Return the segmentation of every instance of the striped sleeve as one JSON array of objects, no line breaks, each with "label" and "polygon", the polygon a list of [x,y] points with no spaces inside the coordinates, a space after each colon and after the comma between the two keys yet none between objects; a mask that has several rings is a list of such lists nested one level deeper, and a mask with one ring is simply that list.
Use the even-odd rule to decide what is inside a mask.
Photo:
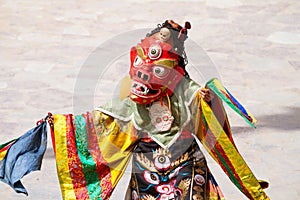
[{"label": "striped sleeve", "polygon": [[111,117],[98,111],[74,116],[70,114],[66,115],[54,115],[54,135],[53,139],[55,144],[57,171],[60,183],[63,199],[71,200],[88,199],[108,199],[125,170],[127,165],[133,148],[136,141],[135,131],[131,123],[123,124],[121,128],[117,121]]},{"label": "striped sleeve", "polygon": [[[192,108],[194,109],[193,116],[196,117],[195,122],[194,131],[196,135],[199,139],[205,148],[212,157],[221,167],[226,174],[238,189],[251,200],[265,200],[269,199],[265,192],[263,190],[255,176],[238,151],[235,145],[231,136],[229,125],[228,121],[226,116],[221,117],[219,110],[221,107],[220,101],[217,96],[212,102],[208,103],[202,98],[198,93],[193,102]],[[217,106],[213,105],[215,101],[219,102]],[[225,115],[227,113],[221,112]]]}]

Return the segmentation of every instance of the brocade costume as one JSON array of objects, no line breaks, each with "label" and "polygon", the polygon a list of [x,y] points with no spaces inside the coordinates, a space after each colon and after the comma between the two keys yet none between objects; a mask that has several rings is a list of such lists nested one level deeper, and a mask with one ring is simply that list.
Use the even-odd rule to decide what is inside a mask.
[{"label": "brocade costume", "polygon": [[[117,98],[91,112],[74,116],[70,114],[54,114],[53,128],[51,129],[53,146],[56,157],[57,171],[63,199],[68,200],[95,199],[109,199],[113,191],[132,157],[132,174],[126,195],[126,200],[218,200],[225,199],[213,176],[210,172],[205,159],[198,145],[203,145],[208,152],[242,193],[252,200],[269,200],[261,185],[239,153],[234,143],[226,114],[222,104],[222,100],[226,102],[252,125],[254,119],[216,79],[209,81],[206,86],[214,97],[211,101],[204,100],[201,87],[188,77],[185,67],[187,61],[184,49],[184,42],[187,38],[187,29],[192,28],[188,22],[183,28],[171,20],[167,20],[163,25],[159,26],[137,45],[132,48],[130,54],[131,65],[129,74],[132,81],[131,89],[126,98],[122,99]],[[4,177],[4,181],[14,187],[16,181],[21,189],[14,189],[18,192],[27,192],[18,180],[12,181],[10,175],[3,175],[8,165],[6,151],[19,142],[14,140],[0,146],[0,174],[0,178]],[[40,126],[45,127],[45,122],[41,122]],[[37,132],[45,133],[44,128]],[[27,139],[27,145],[33,142]],[[44,143],[39,145],[43,147]]]}]

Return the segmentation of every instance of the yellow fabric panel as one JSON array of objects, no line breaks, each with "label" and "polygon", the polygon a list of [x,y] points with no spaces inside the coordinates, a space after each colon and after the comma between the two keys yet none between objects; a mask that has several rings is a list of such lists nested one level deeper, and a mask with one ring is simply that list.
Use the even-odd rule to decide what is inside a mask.
[{"label": "yellow fabric panel", "polygon": [[0,152],[0,160],[4,159],[5,156],[7,151],[2,151],[4,152]]},{"label": "yellow fabric panel", "polygon": [[56,160],[57,170],[58,174],[62,174],[59,177],[62,194],[62,195],[65,199],[72,200],[76,200],[75,194],[74,192],[72,180],[69,174],[68,157],[68,152],[66,144],[66,119],[64,115],[60,115],[56,114],[54,116],[54,132],[55,138],[56,152]]},{"label": "yellow fabric panel", "polygon": [[121,128],[118,122],[114,118],[103,113],[99,111],[94,111],[93,116],[98,139],[98,143],[104,159],[109,166],[111,170],[111,174],[112,186],[115,187],[119,180],[121,178],[128,163],[134,147],[135,142],[137,141],[137,137],[132,122],[124,123]]},{"label": "yellow fabric panel", "polygon": [[[253,199],[261,200],[265,200],[269,199],[261,187],[258,181],[244,160],[230,140],[220,124],[214,115],[210,107],[205,100],[201,99],[201,106],[203,114],[205,118],[210,129],[216,138],[222,149],[228,157],[231,164],[235,169],[238,175],[241,179],[245,187],[246,187]],[[206,146],[207,150],[211,153],[208,147]],[[205,147],[205,141],[204,143]]]}]

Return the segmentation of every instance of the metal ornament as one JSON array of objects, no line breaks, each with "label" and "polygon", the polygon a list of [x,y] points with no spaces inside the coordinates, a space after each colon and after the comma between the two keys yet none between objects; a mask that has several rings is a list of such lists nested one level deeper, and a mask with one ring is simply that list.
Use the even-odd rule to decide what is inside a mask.
[{"label": "metal ornament", "polygon": [[149,109],[149,115],[152,123],[158,131],[166,131],[170,130],[171,127],[174,120],[174,118],[172,115],[170,110],[167,105],[163,104],[162,104],[159,102],[154,102]]}]

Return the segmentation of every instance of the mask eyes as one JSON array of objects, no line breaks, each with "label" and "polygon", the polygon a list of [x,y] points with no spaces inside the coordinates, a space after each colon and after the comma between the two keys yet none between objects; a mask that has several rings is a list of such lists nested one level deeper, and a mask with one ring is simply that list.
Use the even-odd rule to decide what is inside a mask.
[{"label": "mask eyes", "polygon": [[133,65],[134,67],[138,67],[138,66],[142,65],[143,61],[139,56],[136,56],[135,61],[134,59]]},{"label": "mask eyes", "polygon": [[157,185],[160,183],[159,176],[155,173],[148,171],[144,171],[143,177],[145,178],[143,179],[149,183]]},{"label": "mask eyes", "polygon": [[169,70],[163,67],[159,66],[155,66],[153,69],[154,75],[158,77],[159,78],[163,78],[167,76],[169,72]]},{"label": "mask eyes", "polygon": [[154,44],[156,45],[152,45],[149,49],[148,55],[152,61],[153,60],[154,60],[160,57],[162,52],[161,46],[158,44]]}]

